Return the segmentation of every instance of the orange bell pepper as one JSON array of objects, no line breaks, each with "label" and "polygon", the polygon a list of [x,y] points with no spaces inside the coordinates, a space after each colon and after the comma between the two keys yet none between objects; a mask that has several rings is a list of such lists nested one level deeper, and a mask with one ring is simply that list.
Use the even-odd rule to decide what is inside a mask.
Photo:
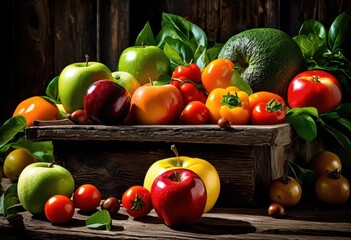
[{"label": "orange bell pepper", "polygon": [[251,116],[251,112],[249,99],[249,95],[245,92],[239,90],[237,87],[231,86],[226,88],[217,88],[211,91],[207,98],[206,105],[210,111],[211,115],[210,123],[218,123],[219,118],[223,118],[227,120],[232,124],[240,125],[247,124],[250,120]]}]

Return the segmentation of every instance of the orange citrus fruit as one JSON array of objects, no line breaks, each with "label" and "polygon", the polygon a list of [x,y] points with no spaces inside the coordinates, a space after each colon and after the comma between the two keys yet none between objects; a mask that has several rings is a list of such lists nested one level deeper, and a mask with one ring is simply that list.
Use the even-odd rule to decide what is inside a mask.
[{"label": "orange citrus fruit", "polygon": [[34,120],[55,120],[60,118],[60,115],[58,107],[54,103],[50,102],[42,97],[38,96],[34,96],[26,99],[19,103],[16,108],[13,114],[13,118],[15,116],[21,115],[26,118],[27,126],[32,126]]}]

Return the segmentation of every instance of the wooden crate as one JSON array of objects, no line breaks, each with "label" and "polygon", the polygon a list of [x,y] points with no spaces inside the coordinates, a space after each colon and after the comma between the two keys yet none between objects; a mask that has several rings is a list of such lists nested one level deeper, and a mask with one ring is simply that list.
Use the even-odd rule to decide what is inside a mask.
[{"label": "wooden crate", "polygon": [[248,125],[236,126],[228,130],[221,129],[216,125],[186,126],[181,125],[153,126],[146,126],[60,125],[34,126],[26,129],[26,138],[32,141],[53,140],[55,160],[60,164],[66,167],[73,175],[77,186],[86,183],[92,183],[98,186],[104,196],[116,195],[120,197],[127,188],[133,185],[142,185],[145,174],[151,164],[157,160],[175,156],[170,148],[172,144],[176,144],[179,154],[208,160],[218,171],[221,181],[221,191],[216,206],[224,207],[243,206],[252,206],[267,201],[267,187],[271,180],[281,176],[283,172],[284,161],[294,161],[296,156],[308,159],[314,152],[313,148],[294,136],[294,132],[288,123],[269,126],[252,126]]}]

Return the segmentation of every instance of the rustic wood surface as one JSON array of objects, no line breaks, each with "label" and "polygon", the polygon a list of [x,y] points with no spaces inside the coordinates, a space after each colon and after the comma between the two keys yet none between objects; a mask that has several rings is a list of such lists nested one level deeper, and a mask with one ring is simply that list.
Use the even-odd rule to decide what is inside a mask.
[{"label": "rustic wood surface", "polygon": [[[335,207],[320,206],[318,204],[314,206],[299,206],[292,208],[286,210],[286,214],[282,219],[278,219],[268,216],[266,207],[256,208],[236,208],[235,205],[230,208],[214,208],[209,212],[204,214],[197,223],[187,228],[174,230],[164,225],[153,210],[147,217],[140,219],[135,219],[127,215],[123,206],[117,215],[113,217],[111,232],[104,229],[93,230],[86,227],[85,220],[90,216],[77,211],[71,221],[61,226],[54,225],[43,218],[35,218],[28,212],[21,212],[16,219],[10,222],[2,218],[0,220],[0,233],[1,239],[285,239],[289,240],[296,239],[351,239],[351,206]],[[10,185],[9,179],[3,179],[2,184],[5,188]]]},{"label": "rustic wood surface", "polygon": [[[247,125],[235,126],[228,130],[221,129],[216,125],[187,126],[173,125],[163,125],[157,126],[147,125],[139,126],[70,125],[65,125],[68,121],[38,121],[39,126],[30,127],[26,129],[26,139],[33,141],[53,141],[55,161],[64,166],[70,171],[79,185],[92,182],[97,185],[104,195],[115,194],[119,196],[131,185],[142,185],[147,170],[155,161],[175,156],[170,149],[171,144],[176,144],[180,155],[206,159],[217,169],[221,180],[221,192],[217,203],[219,207],[228,206],[235,204],[242,206],[252,206],[267,201],[267,189],[271,180],[283,176],[285,161],[294,161],[296,157],[296,146],[300,159],[317,152],[317,147],[302,143],[295,136],[290,125],[285,123],[276,125],[258,126]],[[52,125],[59,123],[64,125]]]}]

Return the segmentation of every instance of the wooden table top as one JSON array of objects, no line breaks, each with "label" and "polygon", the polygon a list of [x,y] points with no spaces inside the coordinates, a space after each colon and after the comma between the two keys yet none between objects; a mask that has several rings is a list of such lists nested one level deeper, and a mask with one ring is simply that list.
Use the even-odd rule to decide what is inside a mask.
[{"label": "wooden table top", "polygon": [[[178,230],[171,229],[161,222],[153,210],[146,218],[137,220],[128,216],[122,207],[117,216],[113,218],[112,225],[112,229],[108,231],[104,229],[90,229],[86,227],[85,220],[89,217],[78,212],[76,212],[71,221],[64,225],[58,226],[52,224],[46,220],[34,218],[29,212],[21,212],[18,216],[17,220],[11,223],[2,217],[0,220],[0,239],[96,239],[214,239],[332,239],[347,239],[351,238],[351,207],[335,207],[331,208],[303,207],[299,206],[294,208],[286,209],[286,214],[282,219],[278,219],[268,216],[266,208],[216,208],[207,213],[202,216],[199,222],[186,229]],[[2,179],[2,186],[6,188],[9,184],[8,179]]]}]

